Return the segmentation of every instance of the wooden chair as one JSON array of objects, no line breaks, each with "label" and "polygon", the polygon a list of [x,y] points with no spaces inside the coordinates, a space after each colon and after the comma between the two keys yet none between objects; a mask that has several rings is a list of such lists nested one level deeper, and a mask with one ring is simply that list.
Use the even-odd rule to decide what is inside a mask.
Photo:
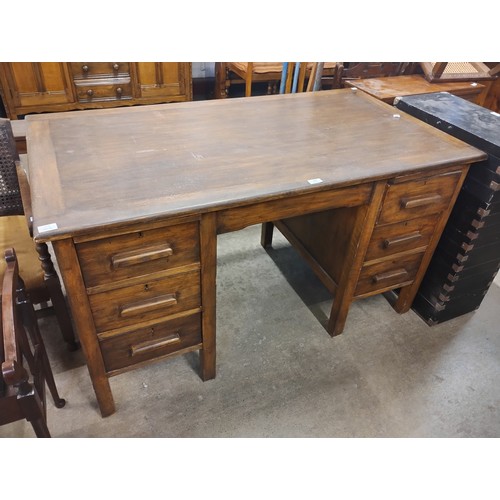
[{"label": "wooden chair", "polygon": [[[235,83],[245,83],[245,96],[248,97],[252,95],[252,84],[258,82],[267,82],[268,86],[267,93],[270,94],[275,93],[278,84],[281,80],[283,67],[283,62],[227,62],[223,63],[216,63],[216,97],[226,97],[230,86]],[[328,62],[324,64],[323,75],[333,77],[336,67],[336,62]],[[306,75],[309,79],[310,72],[314,63],[308,63]]]},{"label": "wooden chair", "polygon": [[[1,372],[0,385],[0,425],[5,425],[16,421],[25,419],[31,423],[37,437],[51,437],[47,425],[45,383],[47,383],[56,407],[61,409],[65,404],[65,400],[59,397],[45,348],[39,330],[33,307],[26,294],[23,282],[18,273],[18,263],[14,249],[10,248],[5,251],[6,266],[2,286],[2,303],[0,349]],[[29,371],[25,368],[26,363]]]},{"label": "wooden chair", "polygon": [[490,81],[496,78],[498,68],[489,68],[484,62],[421,62],[420,65],[424,74],[426,79],[430,82],[442,82],[465,81],[479,81],[483,80]]},{"label": "wooden chair", "polygon": [[[47,244],[43,243],[33,243],[32,234],[31,200],[27,176],[25,171],[21,166],[15,144],[10,121],[6,119],[0,119],[0,248],[15,247],[18,255],[20,271],[26,282],[26,288],[32,303],[44,305],[51,301],[64,339],[70,350],[75,350],[78,346],[75,338],[71,321],[59,279],[50,255]],[[0,263],[0,276],[6,266],[2,259]]]},{"label": "wooden chair", "polygon": [[333,88],[345,88],[344,81],[349,79],[377,78],[381,77],[396,76],[404,74],[410,74],[414,72],[416,66],[412,63],[404,62],[357,62],[343,63],[339,62],[336,67],[334,79]]}]

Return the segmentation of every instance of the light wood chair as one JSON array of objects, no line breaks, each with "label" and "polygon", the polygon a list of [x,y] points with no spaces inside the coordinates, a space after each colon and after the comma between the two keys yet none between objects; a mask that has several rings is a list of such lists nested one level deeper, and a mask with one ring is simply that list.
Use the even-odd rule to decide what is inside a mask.
[{"label": "light wood chair", "polygon": [[[283,62],[225,62],[221,63],[216,63],[215,74],[216,72],[216,97],[226,97],[230,86],[236,83],[245,83],[245,96],[248,97],[252,95],[252,85],[257,82],[268,82],[267,94],[271,94],[276,92],[278,84],[281,80],[283,68]],[[323,76],[332,78],[335,72],[336,66],[336,62],[325,62],[323,68]],[[309,79],[313,63],[308,63],[305,75]]]},{"label": "light wood chair", "polygon": [[0,382],[0,425],[4,425],[25,419],[31,423],[37,437],[51,437],[47,424],[47,416],[45,384],[49,387],[55,406],[62,409],[66,401],[59,396],[45,348],[40,333],[32,304],[26,294],[23,282],[18,273],[18,263],[14,249],[10,248],[5,251],[6,265],[2,285],[2,302],[0,348],[1,375]]},{"label": "light wood chair", "polygon": [[[62,290],[60,281],[46,243],[33,243],[32,234],[31,200],[27,176],[19,161],[19,157],[17,153],[10,120],[0,118],[0,248],[15,247],[18,255],[20,271],[26,282],[26,288],[32,303],[44,305],[51,301],[64,339],[71,351],[78,348],[69,313]],[[6,269],[2,258],[0,262],[0,275]]]}]

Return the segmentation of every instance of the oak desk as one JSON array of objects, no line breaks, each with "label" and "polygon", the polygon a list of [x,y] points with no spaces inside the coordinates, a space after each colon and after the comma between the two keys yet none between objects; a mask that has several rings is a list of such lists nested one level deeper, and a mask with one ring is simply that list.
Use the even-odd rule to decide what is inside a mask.
[{"label": "oak desk", "polygon": [[[328,329],[331,335],[341,333],[351,301],[360,297],[395,289],[401,289],[394,307],[401,312],[408,310],[470,163],[483,159],[486,154],[407,115],[395,116],[395,109],[365,94],[346,89],[319,92],[29,116],[27,139],[35,234],[37,241],[52,241],[102,416],[116,411],[108,377],[158,359],[199,349],[202,379],[215,378],[216,234],[237,230],[252,224],[274,221],[308,260],[335,296]],[[262,244],[270,244],[270,224],[265,224]]]}]

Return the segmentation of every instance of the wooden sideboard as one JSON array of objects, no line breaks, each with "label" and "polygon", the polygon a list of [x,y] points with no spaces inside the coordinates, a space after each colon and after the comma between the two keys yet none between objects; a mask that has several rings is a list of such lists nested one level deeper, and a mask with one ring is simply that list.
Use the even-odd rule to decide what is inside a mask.
[{"label": "wooden sideboard", "polygon": [[112,107],[142,104],[151,104],[192,100],[192,90],[191,63],[187,62],[4,62],[0,64],[0,93],[9,119],[16,119],[20,116],[33,113]]},{"label": "wooden sideboard", "polygon": [[[363,297],[399,289],[394,308],[400,313],[408,311],[470,164],[485,158],[486,154],[404,113],[394,114],[394,108],[364,93],[340,90],[102,110],[27,116],[28,148],[35,240],[52,242],[102,415],[113,414],[115,406],[108,378],[151,362],[195,350],[200,351],[200,370],[203,381],[216,377],[216,293],[217,235],[260,223],[276,222],[334,294],[328,332],[335,336],[343,331],[350,304]],[[263,244],[270,245],[269,224],[265,224]]]}]

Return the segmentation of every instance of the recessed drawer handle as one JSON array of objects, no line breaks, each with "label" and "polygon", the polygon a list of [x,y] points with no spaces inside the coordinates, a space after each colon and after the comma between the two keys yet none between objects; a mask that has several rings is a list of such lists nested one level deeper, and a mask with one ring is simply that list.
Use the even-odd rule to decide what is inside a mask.
[{"label": "recessed drawer handle", "polygon": [[177,304],[177,298],[175,293],[171,293],[173,294],[168,294],[141,301],[136,302],[120,306],[119,311],[120,317],[125,317],[140,314],[163,307],[171,306]]},{"label": "recessed drawer handle", "polygon": [[170,244],[164,244],[143,249],[119,253],[111,256],[111,261],[113,269],[121,268],[135,265],[163,258],[167,258],[174,254]]},{"label": "recessed drawer handle", "polygon": [[374,283],[380,283],[386,281],[392,280],[396,278],[405,278],[408,276],[408,272],[403,268],[404,269],[399,269],[376,275],[372,278]]},{"label": "recessed drawer handle", "polygon": [[442,196],[439,194],[429,194],[431,195],[413,197],[403,198],[401,200],[401,208],[410,209],[427,205],[440,203],[442,200]]},{"label": "recessed drawer handle", "polygon": [[422,236],[419,231],[415,231],[415,232],[405,235],[389,239],[385,239],[383,243],[383,248],[389,249],[396,245],[402,244],[414,241],[420,239]]},{"label": "recessed drawer handle", "polygon": [[172,344],[180,342],[180,336],[178,332],[177,332],[163,339],[159,340],[154,340],[148,341],[130,346],[130,352],[131,356],[133,356],[147,353],[154,350],[159,349]]}]

